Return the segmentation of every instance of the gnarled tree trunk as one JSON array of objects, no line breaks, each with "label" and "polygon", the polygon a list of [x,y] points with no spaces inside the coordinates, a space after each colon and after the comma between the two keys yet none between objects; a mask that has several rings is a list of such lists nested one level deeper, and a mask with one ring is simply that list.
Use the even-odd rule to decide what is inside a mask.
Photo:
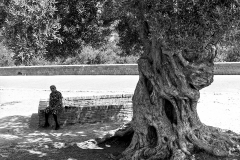
[{"label": "gnarled tree trunk", "polygon": [[214,68],[213,59],[215,52],[214,48],[204,53],[193,53],[186,51],[175,53],[164,50],[156,44],[152,43],[151,47],[145,55],[138,60],[139,72],[139,80],[133,98],[133,113],[132,126],[134,130],[134,134],[131,143],[122,155],[122,160],[139,160],[144,159],[148,160],[159,159],[163,159],[180,160],[185,159],[193,154],[198,150],[204,150],[209,153],[218,156],[228,156],[238,151],[237,142],[239,138],[235,133],[228,131],[227,133],[220,129],[204,125],[199,119],[196,107],[200,96],[199,90],[209,85],[213,82],[213,70]]}]

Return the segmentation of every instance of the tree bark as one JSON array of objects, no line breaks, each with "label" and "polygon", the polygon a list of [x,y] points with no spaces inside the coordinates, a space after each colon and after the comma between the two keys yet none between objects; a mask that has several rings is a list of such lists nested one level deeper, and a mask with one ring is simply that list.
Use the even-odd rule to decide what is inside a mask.
[{"label": "tree bark", "polygon": [[213,58],[215,54],[214,48],[203,53],[193,53],[186,51],[176,53],[169,51],[163,50],[157,43],[153,41],[150,49],[145,51],[151,51],[138,60],[139,74],[139,80],[137,84],[133,98],[133,118],[131,123],[134,131],[134,134],[130,145],[122,154],[121,160],[146,160],[161,159],[182,160],[190,157],[199,150],[203,150],[215,156],[229,156],[239,152],[238,146],[239,136],[231,131],[226,132],[220,129],[204,125],[200,120],[197,111],[197,104],[200,97],[200,89],[210,85],[213,81],[214,69]]}]

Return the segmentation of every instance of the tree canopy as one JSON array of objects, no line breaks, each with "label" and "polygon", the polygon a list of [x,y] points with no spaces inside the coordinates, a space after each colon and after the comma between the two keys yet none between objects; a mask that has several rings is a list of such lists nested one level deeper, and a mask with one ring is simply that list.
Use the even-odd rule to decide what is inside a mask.
[{"label": "tree canopy", "polygon": [[129,1],[119,0],[121,1],[101,0],[72,0],[31,1],[17,0],[3,0],[0,6],[1,17],[0,22],[5,43],[15,54],[14,58],[17,64],[27,64],[31,57],[38,55],[43,56],[49,60],[53,60],[57,57],[66,58],[76,56],[81,50],[84,45],[89,45],[97,48],[104,44],[112,33],[118,33],[119,37],[119,41],[117,45],[121,47],[124,56],[133,54],[141,54],[147,43],[149,44],[151,36],[161,40],[161,44],[167,50],[173,50],[177,51],[184,50],[191,54],[194,49],[202,52],[221,41],[233,41],[233,37],[239,34],[237,20],[238,14],[238,1],[233,1],[207,0],[201,1],[197,0],[177,1],[168,0],[166,1],[143,1],[137,0]]},{"label": "tree canopy", "polygon": [[[110,20],[119,19],[118,28],[125,28],[120,26],[127,21],[129,26],[131,30],[141,34],[140,37],[146,44],[153,40],[150,38],[154,37],[160,40],[165,49],[170,50],[196,50],[200,51],[205,49],[212,45],[215,45],[222,40],[224,34],[230,33],[231,29],[238,29],[238,22],[239,12],[238,1],[229,0],[225,1],[217,0],[206,0],[202,1],[198,0],[175,1],[169,0],[165,1],[161,0],[160,1],[156,0],[151,1],[143,0],[144,1],[138,0],[126,1],[122,0],[118,1],[113,1],[109,0],[105,2],[105,15],[112,15],[110,16],[105,16]],[[135,38],[135,45],[139,38]]]}]

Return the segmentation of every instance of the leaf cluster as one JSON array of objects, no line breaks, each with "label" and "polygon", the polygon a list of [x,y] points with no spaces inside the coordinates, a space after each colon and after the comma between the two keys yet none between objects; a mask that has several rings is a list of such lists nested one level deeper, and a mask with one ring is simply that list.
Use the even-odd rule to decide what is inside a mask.
[{"label": "leaf cluster", "polygon": [[76,0],[57,0],[56,6],[57,10],[55,13],[56,16],[59,16],[61,26],[59,30],[59,34],[60,34],[63,41],[60,45],[57,41],[48,44],[47,48],[48,54],[46,55],[47,59],[52,60],[56,57],[60,57],[65,58],[70,56],[76,56],[79,51],[81,50],[84,45],[89,45],[97,48],[98,47],[105,43],[105,36],[109,35],[110,33],[108,29],[101,26],[100,15],[100,8],[101,0],[80,0],[82,1]]},{"label": "leaf cluster", "polygon": [[129,0],[131,1],[122,0],[116,1],[108,0],[105,4],[105,15],[110,15],[109,21],[112,20],[117,19],[119,25],[127,21],[132,31],[136,31],[139,35],[135,42],[137,45],[139,38],[143,41],[151,41],[156,38],[164,49],[175,51],[184,50],[202,52],[221,41],[224,35],[234,28],[238,28],[239,26],[240,11],[239,0],[150,0]]},{"label": "leaf cluster", "polygon": [[33,57],[37,55],[41,55],[46,53],[46,49],[47,43],[56,40],[60,42],[62,41],[58,33],[60,27],[59,18],[54,19],[54,14],[56,10],[55,4],[55,0],[10,0],[5,7],[5,11],[6,15],[2,30],[5,45],[15,53],[14,58],[17,65],[23,64],[28,65],[30,61]]},{"label": "leaf cluster", "polygon": [[0,24],[2,27],[2,31],[5,45],[15,53],[14,58],[17,65],[23,64],[28,65],[34,56],[42,56],[48,60],[52,61],[57,57],[64,59],[68,57],[74,56],[79,53],[84,45],[89,45],[98,48],[107,41],[106,36],[110,35],[111,32],[109,28],[103,27],[100,18],[102,0],[58,0],[4,0],[3,6],[0,11],[5,15],[0,17]]}]

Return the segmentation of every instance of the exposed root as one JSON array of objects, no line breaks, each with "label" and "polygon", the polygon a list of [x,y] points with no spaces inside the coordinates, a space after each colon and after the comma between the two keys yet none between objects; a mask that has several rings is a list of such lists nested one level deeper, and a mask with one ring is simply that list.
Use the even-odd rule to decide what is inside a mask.
[{"label": "exposed root", "polygon": [[239,136],[235,133],[232,132],[228,133],[225,132],[220,129],[208,126],[204,126],[199,129],[200,130],[195,130],[194,132],[190,132],[187,136],[187,137],[190,141],[195,147],[203,150],[207,152],[212,155],[217,156],[224,157],[231,156],[235,156],[239,155],[240,151],[239,144],[240,140],[240,136]]},{"label": "exposed root", "polygon": [[175,149],[172,155],[170,160],[185,160],[187,157],[185,153],[180,149],[176,149],[176,151]]},{"label": "exposed root", "polygon": [[[185,136],[188,137],[183,140],[179,140],[165,144],[158,144],[156,147],[152,148],[148,146],[141,148],[136,143],[131,145],[133,146],[127,149],[129,150],[117,158],[116,156],[115,159],[126,160],[141,160],[139,159],[145,160],[162,159],[179,160],[194,159],[194,155],[198,153],[198,151],[204,151],[211,155],[215,156],[224,157],[239,156],[240,151],[239,140],[240,142],[240,137],[236,135],[236,134],[232,132],[229,134],[225,132],[221,132],[216,129],[212,132],[206,132],[207,127],[205,125],[206,129],[202,128],[203,130],[192,132]],[[213,127],[210,128],[213,130]]]},{"label": "exposed root", "polygon": [[128,151],[128,154],[124,154],[122,158],[119,160],[148,160],[161,159],[165,159],[169,157],[170,157],[170,153],[168,149],[168,148],[160,146],[157,146],[153,148],[150,148],[146,146],[147,147],[144,147],[140,149]]},{"label": "exposed root", "polygon": [[191,154],[189,151],[187,146],[185,142],[181,140],[179,140],[179,147],[181,150],[183,152],[188,155],[192,155]]},{"label": "exposed root", "polygon": [[[138,136],[135,136],[135,140],[133,140],[131,145],[128,148],[123,154],[116,157],[109,155],[109,159],[116,160],[149,160],[160,159],[181,160],[185,160],[194,159],[194,155],[195,155],[200,151],[204,151],[214,156],[228,157],[235,156],[239,156],[240,150],[239,141],[240,143],[240,136],[233,132],[229,131],[226,132],[214,127],[203,126],[201,129],[190,132],[186,135],[185,134],[186,139],[175,139],[174,141],[163,144],[159,144],[152,148],[149,146],[145,146],[140,149],[138,142]],[[126,133],[125,136],[130,134]]]}]

